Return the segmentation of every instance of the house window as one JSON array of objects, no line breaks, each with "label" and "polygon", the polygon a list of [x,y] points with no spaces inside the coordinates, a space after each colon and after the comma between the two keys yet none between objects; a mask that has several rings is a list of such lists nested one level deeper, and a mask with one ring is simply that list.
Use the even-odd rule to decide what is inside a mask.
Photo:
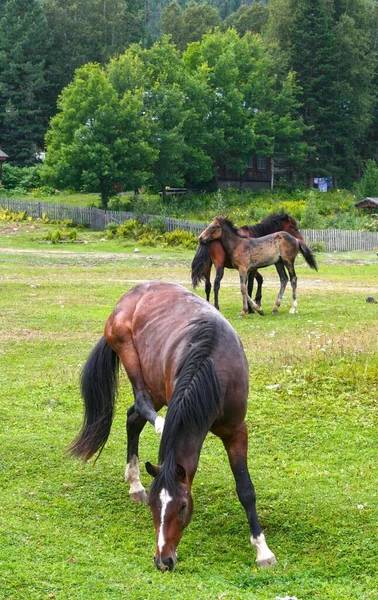
[{"label": "house window", "polygon": [[247,165],[246,163],[247,168],[252,169],[253,169],[253,155],[250,155],[247,161]]},{"label": "house window", "polygon": [[266,157],[262,157],[258,156],[257,159],[257,169],[260,170],[266,170],[267,166],[267,162]]}]

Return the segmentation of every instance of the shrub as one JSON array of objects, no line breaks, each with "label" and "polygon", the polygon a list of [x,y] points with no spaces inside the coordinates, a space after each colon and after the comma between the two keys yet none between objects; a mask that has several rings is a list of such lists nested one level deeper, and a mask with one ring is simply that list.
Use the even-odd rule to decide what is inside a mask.
[{"label": "shrub", "polygon": [[362,198],[367,197],[378,197],[378,167],[376,161],[371,159],[366,162],[366,166],[365,171],[358,185],[358,196]]},{"label": "shrub", "polygon": [[301,228],[312,229],[321,229],[323,225],[323,220],[319,213],[314,193],[310,193],[304,212],[303,216],[300,222]]},{"label": "shrub", "polygon": [[325,245],[324,242],[318,241],[319,242],[314,242],[311,244],[311,248],[313,252],[323,252],[324,250]]},{"label": "shrub", "polygon": [[3,173],[2,182],[5,190],[14,190],[17,188],[25,193],[33,188],[37,188],[41,183],[40,177],[41,165],[26,167],[19,167],[13,166],[6,162],[3,167]]},{"label": "shrub", "polygon": [[67,230],[68,229],[60,228],[46,234],[42,239],[51,242],[52,244],[65,243],[73,243],[77,241],[77,232],[76,228]]},{"label": "shrub", "polygon": [[177,229],[172,232],[164,234],[165,245],[170,246],[181,246],[190,249],[196,249],[198,245],[198,240],[196,235],[190,232],[182,230]]}]

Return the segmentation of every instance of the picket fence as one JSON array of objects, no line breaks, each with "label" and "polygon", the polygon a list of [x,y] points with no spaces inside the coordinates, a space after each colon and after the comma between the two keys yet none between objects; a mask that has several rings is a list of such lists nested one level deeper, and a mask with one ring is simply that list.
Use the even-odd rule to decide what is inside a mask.
[{"label": "picket fence", "polygon": [[[138,215],[132,212],[118,211],[106,211],[91,207],[78,207],[53,203],[34,201],[17,200],[10,198],[0,197],[0,207],[15,212],[24,212],[34,219],[46,217],[50,220],[70,220],[77,224],[85,225],[97,231],[103,231],[112,222],[120,224],[129,219],[137,219],[144,223],[157,219],[163,220],[167,231],[171,232],[178,228],[199,235],[207,225],[206,223],[191,222],[187,220],[168,217],[159,217],[152,215]],[[334,229],[330,230],[323,230],[301,229],[302,234],[308,244],[321,243],[325,252],[344,251],[378,251],[378,232],[366,232]]]}]

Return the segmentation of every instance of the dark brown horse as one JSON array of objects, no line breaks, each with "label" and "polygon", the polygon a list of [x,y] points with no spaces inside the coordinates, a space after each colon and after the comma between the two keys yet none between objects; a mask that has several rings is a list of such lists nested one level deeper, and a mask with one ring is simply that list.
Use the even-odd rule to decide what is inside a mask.
[{"label": "dark brown horse", "polygon": [[[268,548],[256,513],[254,488],[248,472],[247,459],[247,430],[245,422],[249,380],[248,365],[240,340],[227,320],[207,302],[179,285],[159,282],[152,282],[136,286],[121,298],[105,325],[105,334],[94,348],[85,365],[82,375],[82,391],[85,407],[84,423],[81,432],[70,448],[72,454],[87,460],[105,445],[111,429],[118,381],[119,360],[123,365],[133,387],[134,403],[127,413],[127,463],[125,477],[130,485],[130,496],[138,502],[148,501],[152,512],[156,535],[155,565],[162,571],[173,570],[177,560],[176,550],[184,529],[190,523],[193,507],[191,488],[203,442],[209,430],[220,437],[228,454],[230,464],[235,480],[238,497],[246,512],[250,528],[251,540],[257,551],[257,563],[263,567],[276,563],[274,555]],[[161,435],[158,466],[146,463],[147,472],[154,477],[148,496],[140,480],[138,451],[139,435],[148,420]],[[165,422],[157,413],[164,405],[168,405]]]},{"label": "dark brown horse", "polygon": [[247,283],[249,274],[254,275],[258,268],[275,265],[281,282],[280,290],[273,309],[273,313],[277,313],[288,281],[288,277],[285,270],[285,266],[288,270],[292,289],[292,306],[289,313],[295,313],[297,303],[296,296],[297,278],[294,267],[294,262],[297,255],[300,251],[310,267],[317,270],[317,265],[313,254],[308,246],[302,241],[295,238],[287,232],[280,232],[254,239],[248,239],[239,234],[239,231],[228,218],[219,216],[215,218],[209,226],[199,235],[199,241],[206,244],[213,240],[221,240],[222,244],[227,255],[231,258],[232,262],[239,272],[243,302],[243,309],[239,316],[245,316],[249,304],[254,311],[264,314],[259,305],[251,299],[247,292]]},{"label": "dark brown horse", "polygon": [[[216,270],[216,274],[214,282],[214,306],[219,310],[219,303],[218,298],[220,285],[224,272],[224,268],[236,268],[219,240],[214,240],[205,244],[200,244],[192,262],[191,270],[192,284],[195,289],[201,280],[205,280],[205,287],[206,299],[210,301],[211,286],[210,275],[213,263]],[[255,225],[245,225],[237,229],[239,234],[251,238],[258,238],[279,231],[286,231],[299,240],[304,241],[297,224],[296,219],[285,212],[271,214]],[[250,274],[248,280],[248,295],[252,298],[253,283],[255,277],[257,284],[257,289],[255,299],[255,303],[261,306],[263,276],[258,271]],[[254,312],[250,306],[248,308],[249,312]]]}]

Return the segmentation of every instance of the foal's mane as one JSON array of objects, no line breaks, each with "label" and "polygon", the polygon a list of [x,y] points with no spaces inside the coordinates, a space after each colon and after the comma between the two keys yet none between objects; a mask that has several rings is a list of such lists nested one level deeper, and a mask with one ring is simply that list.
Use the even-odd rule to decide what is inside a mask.
[{"label": "foal's mane", "polygon": [[211,354],[218,340],[216,319],[204,320],[203,318],[194,320],[190,323],[191,331],[188,340],[188,347],[181,357],[176,370],[174,391],[169,403],[159,451],[159,462],[161,469],[152,484],[149,492],[150,500],[155,500],[163,486],[172,495],[177,497],[178,489],[178,481],[176,475],[176,454],[178,445],[184,433],[192,438],[198,436],[200,445],[220,410],[221,394],[219,381],[215,369]]},{"label": "foal's mane", "polygon": [[214,219],[218,222],[221,227],[225,226],[231,229],[232,233],[237,236],[245,238],[245,236],[241,234],[239,230],[229,218],[224,216],[219,216]]},{"label": "foal's mane", "polygon": [[293,225],[297,228],[297,223],[295,219],[288,214],[283,212],[278,213],[273,213],[269,215],[256,224],[244,227],[256,237],[261,237],[272,233],[281,230],[282,222],[290,220]]}]

